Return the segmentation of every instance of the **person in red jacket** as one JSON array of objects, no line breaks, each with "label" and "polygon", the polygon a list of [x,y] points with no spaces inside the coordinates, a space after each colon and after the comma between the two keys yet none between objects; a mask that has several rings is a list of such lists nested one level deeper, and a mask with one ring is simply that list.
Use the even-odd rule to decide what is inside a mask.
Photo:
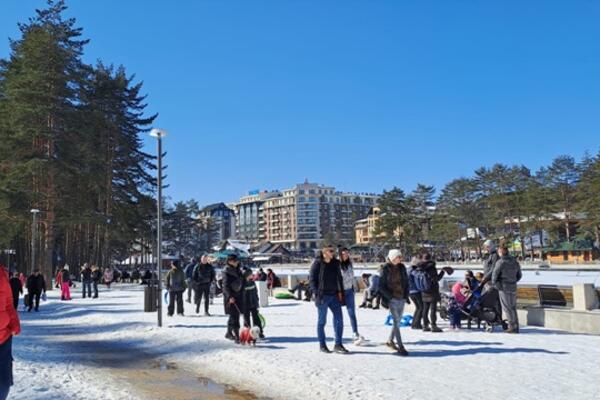
[{"label": "person in red jacket", "polygon": [[5,400],[13,383],[12,358],[12,336],[20,334],[20,324],[18,315],[13,305],[12,292],[9,282],[8,273],[3,265],[0,265],[0,400]]}]

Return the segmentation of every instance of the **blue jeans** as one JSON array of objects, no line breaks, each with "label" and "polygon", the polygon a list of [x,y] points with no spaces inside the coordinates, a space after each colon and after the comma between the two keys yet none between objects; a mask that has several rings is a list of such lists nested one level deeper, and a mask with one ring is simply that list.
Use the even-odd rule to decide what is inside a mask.
[{"label": "blue jeans", "polygon": [[357,321],[355,307],[355,294],[353,289],[345,290],[345,298],[347,311],[349,316],[352,328],[354,334],[358,334]]},{"label": "blue jeans", "polygon": [[0,400],[5,400],[8,396],[10,390],[10,386],[0,386]]},{"label": "blue jeans", "polygon": [[5,400],[9,393],[10,387],[13,383],[13,374],[12,367],[13,369],[12,346],[12,337],[0,345],[0,400]]},{"label": "blue jeans", "polygon": [[86,298],[86,294],[87,292],[87,297],[92,297],[92,282],[90,281],[83,281],[82,284],[82,290],[83,298]]},{"label": "blue jeans", "polygon": [[343,325],[343,316],[340,302],[336,296],[332,295],[324,295],[319,305],[317,303],[318,313],[318,319],[317,332],[319,341],[321,346],[326,345],[325,327],[328,309],[332,311],[334,320],[335,342],[336,345],[342,345]]}]

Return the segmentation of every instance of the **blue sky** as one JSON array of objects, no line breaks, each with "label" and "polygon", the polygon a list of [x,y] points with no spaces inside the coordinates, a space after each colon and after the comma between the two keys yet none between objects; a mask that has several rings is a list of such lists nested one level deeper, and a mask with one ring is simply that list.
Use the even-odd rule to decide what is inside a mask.
[{"label": "blue sky", "polygon": [[[90,43],[84,60],[121,64],[145,83],[150,112],[159,112],[156,124],[170,131],[165,143],[168,154],[168,195],[177,200],[196,198],[201,204],[235,200],[251,189],[287,188],[306,179],[351,191],[376,192],[397,185],[410,192],[419,181],[440,188],[451,179],[472,174],[477,167],[496,163],[523,164],[535,170],[563,153],[581,157],[586,150],[595,153],[600,149],[600,1],[566,1],[376,1],[230,1],[70,0],[68,15],[76,17]],[[18,37],[17,22],[26,20],[44,1],[3,0],[0,9],[0,58],[8,55],[8,37]],[[149,151],[154,151],[153,143],[148,139]]]}]

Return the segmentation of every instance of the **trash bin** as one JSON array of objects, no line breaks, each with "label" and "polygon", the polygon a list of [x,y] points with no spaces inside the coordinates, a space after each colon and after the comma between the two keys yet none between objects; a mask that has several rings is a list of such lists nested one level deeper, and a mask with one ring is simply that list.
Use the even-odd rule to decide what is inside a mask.
[{"label": "trash bin", "polygon": [[259,306],[262,307],[268,307],[269,302],[268,299],[269,292],[267,286],[267,282],[263,281],[257,281],[256,283],[258,292],[259,302]]},{"label": "trash bin", "polygon": [[144,288],[144,312],[157,312],[158,289],[156,286],[148,286]]}]

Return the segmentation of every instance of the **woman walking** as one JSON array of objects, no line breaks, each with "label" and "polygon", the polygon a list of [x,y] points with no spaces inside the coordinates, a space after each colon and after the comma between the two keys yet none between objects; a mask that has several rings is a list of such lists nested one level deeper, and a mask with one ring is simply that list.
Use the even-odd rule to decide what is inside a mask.
[{"label": "woman walking", "polygon": [[[409,297],[409,292],[408,275],[405,267],[402,261],[402,255],[400,250],[396,249],[391,249],[388,254],[388,262],[381,267],[380,292],[383,298],[382,303],[385,307],[389,309],[393,319],[393,324],[389,339],[386,345],[397,352],[401,356],[408,356],[408,353],[404,347],[401,338],[400,329],[400,323],[403,315],[403,311],[406,303],[410,304]],[[396,343],[393,342],[396,338]]]},{"label": "woman walking", "polygon": [[358,332],[355,301],[355,280],[353,266],[350,257],[349,250],[346,248],[342,248],[340,252],[340,260],[341,272],[343,280],[345,303],[353,332],[353,340],[357,341],[362,339]]}]

